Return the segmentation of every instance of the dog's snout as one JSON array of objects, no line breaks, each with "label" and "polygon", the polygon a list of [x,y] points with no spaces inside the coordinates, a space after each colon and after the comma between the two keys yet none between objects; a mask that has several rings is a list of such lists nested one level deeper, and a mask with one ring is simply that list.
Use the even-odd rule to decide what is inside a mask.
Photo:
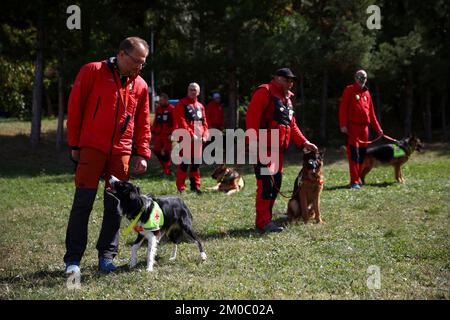
[{"label": "dog's snout", "polygon": [[114,184],[120,181],[119,179],[112,175],[111,175],[109,180],[109,184],[112,186],[114,186]]}]

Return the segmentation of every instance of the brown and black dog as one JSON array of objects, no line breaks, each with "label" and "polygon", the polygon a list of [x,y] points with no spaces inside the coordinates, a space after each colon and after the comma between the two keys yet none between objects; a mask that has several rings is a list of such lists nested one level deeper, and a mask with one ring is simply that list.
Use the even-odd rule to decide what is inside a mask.
[{"label": "brown and black dog", "polygon": [[395,177],[396,181],[400,183],[404,183],[405,179],[402,173],[401,168],[402,165],[407,162],[412,153],[416,150],[420,152],[423,147],[423,145],[419,138],[414,135],[400,140],[396,143],[388,144],[367,148],[367,149],[363,163],[363,169],[361,175],[361,179],[364,185],[366,175],[370,172],[373,167],[379,164],[386,165],[390,165],[394,167]]},{"label": "brown and black dog", "polygon": [[298,223],[301,218],[305,224],[312,218],[314,219],[316,223],[323,223],[320,211],[320,195],[323,188],[324,179],[323,170],[323,152],[309,152],[304,154],[303,159],[303,166],[295,181],[293,194],[288,203],[288,209],[287,213],[290,223]]},{"label": "brown and black dog", "polygon": [[232,194],[239,191],[243,188],[245,184],[243,179],[237,171],[233,168],[228,168],[224,163],[215,169],[211,177],[219,183],[216,186],[206,189],[209,190],[224,192],[228,195]]}]

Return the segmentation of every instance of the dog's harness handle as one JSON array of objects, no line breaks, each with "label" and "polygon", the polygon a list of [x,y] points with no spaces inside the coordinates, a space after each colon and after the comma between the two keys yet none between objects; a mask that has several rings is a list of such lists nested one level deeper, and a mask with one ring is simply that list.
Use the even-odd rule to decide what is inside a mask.
[{"label": "dog's harness handle", "polygon": [[141,209],[139,213],[136,217],[128,226],[122,233],[122,236],[127,236],[133,229],[135,227],[141,216],[145,210],[147,206],[144,204]]}]

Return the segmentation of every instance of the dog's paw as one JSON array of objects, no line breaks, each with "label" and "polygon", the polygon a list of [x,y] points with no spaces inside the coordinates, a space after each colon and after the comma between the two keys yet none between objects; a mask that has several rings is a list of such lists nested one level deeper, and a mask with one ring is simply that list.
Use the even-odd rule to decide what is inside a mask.
[{"label": "dog's paw", "polygon": [[134,260],[130,261],[129,265],[129,269],[131,269],[135,268],[137,264],[137,260]]},{"label": "dog's paw", "polygon": [[200,257],[201,255],[201,260],[204,261],[208,260],[207,259],[207,256],[205,252],[201,252]]},{"label": "dog's paw", "polygon": [[154,270],[154,268],[153,267],[149,267],[145,270],[148,272],[153,272]]}]

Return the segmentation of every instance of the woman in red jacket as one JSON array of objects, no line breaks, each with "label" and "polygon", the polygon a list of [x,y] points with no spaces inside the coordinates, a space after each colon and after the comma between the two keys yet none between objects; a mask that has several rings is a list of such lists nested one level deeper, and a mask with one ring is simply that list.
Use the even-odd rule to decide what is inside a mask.
[{"label": "woman in red jacket", "polygon": [[[202,144],[208,139],[208,124],[205,115],[204,106],[199,102],[197,98],[200,93],[200,86],[196,83],[191,83],[188,87],[187,97],[183,98],[176,104],[174,112],[174,120],[178,129],[184,129],[190,138],[191,154],[189,161],[181,163],[177,168],[176,181],[176,185],[179,192],[183,193],[186,188],[185,181],[187,174],[188,167],[190,166],[189,178],[191,191],[200,194],[201,178],[199,167],[202,160]],[[202,143],[194,143],[194,141],[199,141]]]},{"label": "woman in red jacket", "polygon": [[171,157],[172,144],[170,137],[174,128],[173,113],[175,107],[169,103],[169,98],[167,94],[163,93],[159,95],[159,104],[155,111],[155,115],[152,127],[152,131],[154,142],[153,150],[161,164],[163,169],[163,175],[166,177],[170,175]]},{"label": "woman in red jacket", "polygon": [[362,184],[360,177],[362,170],[362,165],[365,156],[367,144],[359,141],[367,141],[369,135],[368,124],[380,135],[384,134],[375,115],[374,109],[370,93],[366,86],[367,74],[365,70],[358,70],[355,74],[355,83],[345,88],[340,101],[339,110],[339,116],[340,130],[347,135],[347,154],[349,163],[350,179],[350,188],[355,189],[361,188]]},{"label": "woman in red jacket", "polygon": [[[136,155],[134,173],[144,173],[147,168],[147,160],[150,156],[149,142],[151,137],[150,127],[148,88],[146,83],[139,75],[148,54],[148,45],[144,40],[136,37],[131,37],[122,41],[117,55],[104,61],[88,63],[82,67],[76,78],[69,97],[67,121],[67,138],[73,160],[78,162],[75,177],[76,190],[66,233],[66,253],[64,257],[67,273],[76,273],[80,271],[79,265],[87,245],[87,235],[89,216],[92,210],[100,178],[105,178],[105,188],[109,186],[109,176],[113,175],[122,180],[128,180],[130,159],[132,152]],[[104,272],[116,271],[116,267],[112,262],[118,251],[121,215],[117,208],[117,200],[108,193],[104,191],[104,212],[102,226],[97,244],[100,270]]]}]

